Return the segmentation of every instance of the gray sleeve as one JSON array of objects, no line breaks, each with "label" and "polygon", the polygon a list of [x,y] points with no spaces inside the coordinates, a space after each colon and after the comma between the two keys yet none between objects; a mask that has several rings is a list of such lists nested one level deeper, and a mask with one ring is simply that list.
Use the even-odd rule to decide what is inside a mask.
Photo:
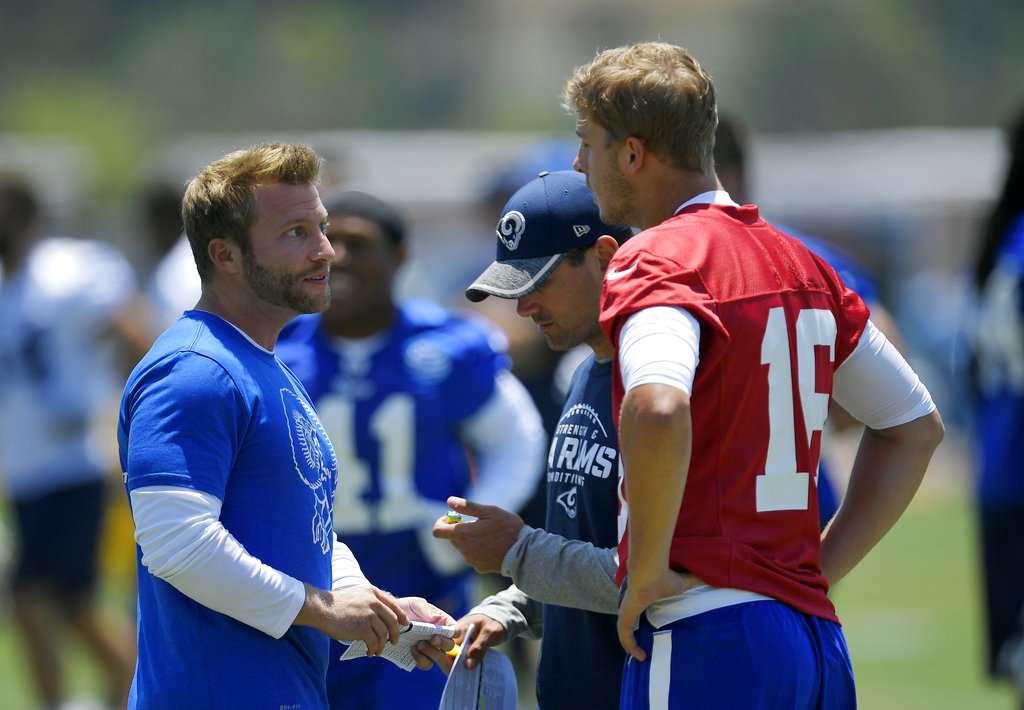
[{"label": "gray sleeve", "polygon": [[599,548],[591,543],[569,539],[543,530],[526,526],[502,561],[502,574],[511,578],[518,589],[540,602],[610,614],[618,614],[618,591],[614,577],[619,562],[615,548]]},{"label": "gray sleeve", "polygon": [[532,599],[514,585],[506,589],[486,598],[470,610],[470,614],[478,613],[483,614],[503,624],[509,639],[523,634],[535,638],[541,637],[543,626],[543,607],[541,602]]}]

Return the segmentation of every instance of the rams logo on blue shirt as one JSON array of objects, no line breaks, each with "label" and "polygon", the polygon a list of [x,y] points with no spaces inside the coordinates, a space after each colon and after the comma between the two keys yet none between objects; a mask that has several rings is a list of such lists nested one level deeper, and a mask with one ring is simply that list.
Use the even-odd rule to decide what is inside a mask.
[{"label": "rams logo on blue shirt", "polygon": [[296,473],[306,486],[310,488],[315,498],[312,525],[312,538],[320,547],[324,554],[328,554],[331,547],[332,515],[331,497],[333,493],[337,467],[336,456],[318,417],[308,404],[289,389],[281,389],[281,397],[290,425],[289,430]]}]

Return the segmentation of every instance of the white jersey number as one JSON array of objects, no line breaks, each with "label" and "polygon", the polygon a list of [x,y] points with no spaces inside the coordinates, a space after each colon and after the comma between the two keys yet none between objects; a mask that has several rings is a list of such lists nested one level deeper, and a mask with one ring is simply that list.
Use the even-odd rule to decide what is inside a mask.
[{"label": "white jersey number", "polygon": [[325,396],[318,404],[318,413],[337,453],[339,474],[334,503],[334,525],[339,536],[348,533],[385,532],[408,528],[416,524],[415,512],[419,507],[414,482],[415,420],[415,400],[410,394],[398,392],[385,397],[369,418],[369,431],[378,444],[379,455],[381,499],[373,503],[367,503],[363,496],[369,492],[372,483],[370,463],[359,458],[356,449],[354,404],[349,398],[333,395]]},{"label": "white jersey number", "polygon": [[[829,394],[816,390],[817,370],[816,347],[827,346],[829,362],[834,362],[837,328],[834,316],[830,310],[808,309],[799,312],[796,324],[796,361],[797,381],[794,386],[792,371],[793,358],[784,308],[777,307],[770,310],[762,343],[761,362],[768,366],[769,427],[770,433],[764,474],[758,475],[756,485],[756,507],[758,512],[786,510],[804,510],[808,508],[811,473],[799,471],[797,465],[797,446],[809,451],[811,434],[822,431],[828,411]],[[806,437],[797,437],[794,410],[797,397],[802,407]]]}]

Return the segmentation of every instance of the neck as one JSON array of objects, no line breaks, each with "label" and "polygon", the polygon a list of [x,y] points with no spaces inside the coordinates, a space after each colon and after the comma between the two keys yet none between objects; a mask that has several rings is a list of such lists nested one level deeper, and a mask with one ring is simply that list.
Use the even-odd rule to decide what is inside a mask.
[{"label": "neck", "polygon": [[601,360],[606,360],[614,355],[614,349],[612,343],[608,340],[603,331],[601,331],[596,335],[585,342],[594,352],[596,359]]},{"label": "neck", "polygon": [[648,186],[641,194],[651,195],[651,199],[646,204],[641,206],[640,224],[634,225],[642,229],[647,229],[663,222],[674,215],[679,206],[698,195],[711,190],[723,189],[714,172],[706,174],[670,168],[666,168],[653,177]]},{"label": "neck", "polygon": [[13,276],[21,269],[33,247],[35,242],[24,241],[9,246],[0,253],[0,265],[2,265],[2,272],[5,278],[9,278]]},{"label": "neck", "polygon": [[273,351],[281,331],[297,314],[288,310],[271,306],[261,308],[236,299],[226,298],[215,289],[204,283],[203,293],[195,308],[216,315],[240,329],[257,343],[268,350]]},{"label": "neck", "polygon": [[326,332],[333,336],[346,339],[363,339],[372,337],[390,329],[395,319],[396,308],[393,302],[388,302],[387,307],[367,308],[358,313],[352,314],[332,313],[330,309],[325,313],[322,321]]}]

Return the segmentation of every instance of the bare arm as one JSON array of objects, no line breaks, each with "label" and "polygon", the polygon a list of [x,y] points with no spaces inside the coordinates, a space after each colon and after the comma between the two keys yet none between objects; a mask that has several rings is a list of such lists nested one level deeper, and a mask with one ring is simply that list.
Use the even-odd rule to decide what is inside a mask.
[{"label": "bare arm", "polygon": [[683,497],[692,449],[692,438],[689,396],[685,391],[663,384],[645,384],[630,390],[624,398],[620,418],[620,438],[629,510],[629,530],[628,585],[619,610],[618,633],[624,649],[642,662],[647,655],[636,643],[634,625],[642,612],[654,601],[683,593],[696,581],[693,576],[676,574],[669,566],[670,547]]},{"label": "bare arm", "polygon": [[331,591],[319,589],[305,583],[305,600],[292,624],[313,627],[330,637],[344,641],[364,640],[371,655],[380,655],[387,640],[396,644],[401,628],[408,624],[408,618],[396,599],[391,595],[372,586],[363,585]]},{"label": "bare arm", "polygon": [[884,429],[866,428],[857,452],[846,494],[837,514],[823,533],[821,553],[822,572],[832,586],[843,578],[878,542],[890,529],[906,509],[917,490],[933,453],[943,437],[944,428],[937,410],[904,424]]},{"label": "bare arm", "polygon": [[833,397],[866,426],[854,463],[845,497],[834,519],[823,534],[821,553],[822,572],[830,584],[835,584],[851,570],[889,530],[907,507],[920,484],[932,455],[945,434],[942,422],[927,390],[907,362],[870,320],[856,349],[835,372]]}]

